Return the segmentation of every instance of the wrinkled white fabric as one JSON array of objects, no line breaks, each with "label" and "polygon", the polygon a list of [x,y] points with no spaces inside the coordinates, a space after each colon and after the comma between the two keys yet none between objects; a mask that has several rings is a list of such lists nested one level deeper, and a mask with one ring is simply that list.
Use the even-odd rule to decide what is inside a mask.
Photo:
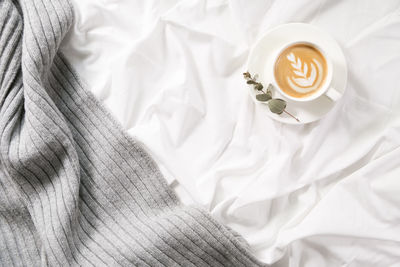
[{"label": "wrinkled white fabric", "polygon": [[[335,266],[400,266],[400,2],[396,0],[296,1],[246,0],[145,0],[74,0],[76,23],[63,45],[63,50],[93,92],[109,109],[131,135],[140,140],[155,158],[165,176],[186,204],[192,201],[202,204],[219,220],[243,235],[258,258],[275,266],[305,266],[310,267]],[[349,75],[346,93],[327,117],[318,122],[302,126],[286,125],[271,120],[250,98],[242,76],[251,45],[272,27],[289,22],[307,22],[324,29],[339,42],[347,58]]]}]

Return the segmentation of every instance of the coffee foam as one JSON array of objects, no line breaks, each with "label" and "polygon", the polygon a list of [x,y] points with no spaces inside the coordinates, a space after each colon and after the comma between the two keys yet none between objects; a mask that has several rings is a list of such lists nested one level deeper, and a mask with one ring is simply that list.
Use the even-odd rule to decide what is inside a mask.
[{"label": "coffee foam", "polygon": [[310,96],[320,89],[323,85],[327,74],[327,64],[325,59],[319,50],[312,46],[307,44],[296,44],[287,48],[281,53],[276,62],[274,69],[276,81],[282,90],[289,95],[298,98]]}]

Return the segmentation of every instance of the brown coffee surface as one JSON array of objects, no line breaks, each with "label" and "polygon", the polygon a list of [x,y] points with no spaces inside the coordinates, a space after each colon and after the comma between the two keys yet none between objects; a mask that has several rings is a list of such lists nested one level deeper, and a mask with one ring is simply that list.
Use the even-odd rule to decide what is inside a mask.
[{"label": "brown coffee surface", "polygon": [[307,97],[317,92],[321,89],[325,82],[327,74],[327,64],[326,60],[320,51],[316,48],[308,44],[295,44],[284,49],[278,57],[274,67],[274,73],[276,81],[280,88],[287,94],[293,97],[300,98]]}]

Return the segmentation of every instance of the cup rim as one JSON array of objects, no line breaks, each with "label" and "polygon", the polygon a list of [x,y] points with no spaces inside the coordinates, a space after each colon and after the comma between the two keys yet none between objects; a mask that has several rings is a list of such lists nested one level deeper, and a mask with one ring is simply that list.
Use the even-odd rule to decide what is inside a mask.
[{"label": "cup rim", "polygon": [[[292,41],[285,44],[278,50],[273,58],[272,71],[272,75],[275,86],[280,93],[282,95],[286,98],[294,101],[301,102],[305,102],[314,100],[325,94],[328,90],[332,81],[333,72],[332,67],[332,62],[330,58],[325,51],[321,46],[312,42],[304,40],[297,41]],[[289,95],[282,90],[279,86],[276,80],[275,73],[275,67],[276,61],[283,51],[287,48],[297,44],[306,44],[312,46],[318,50],[324,57],[327,63],[327,67],[328,71],[323,87],[317,92],[313,94],[308,97],[301,98],[297,98]]]}]

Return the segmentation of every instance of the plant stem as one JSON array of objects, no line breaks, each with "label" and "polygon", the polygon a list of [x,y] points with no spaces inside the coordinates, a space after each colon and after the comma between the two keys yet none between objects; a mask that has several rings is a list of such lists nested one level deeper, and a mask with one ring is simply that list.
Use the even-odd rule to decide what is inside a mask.
[{"label": "plant stem", "polygon": [[297,121],[300,122],[300,120],[285,110],[282,111],[284,112],[293,118]]}]

